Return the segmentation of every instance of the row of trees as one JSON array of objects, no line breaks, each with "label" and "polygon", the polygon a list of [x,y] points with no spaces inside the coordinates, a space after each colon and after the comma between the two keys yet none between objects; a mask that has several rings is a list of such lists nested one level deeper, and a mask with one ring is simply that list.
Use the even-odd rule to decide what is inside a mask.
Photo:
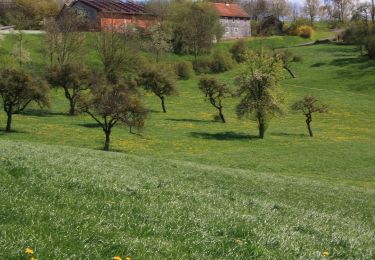
[{"label": "row of trees", "polygon": [[[47,26],[46,43],[49,59],[45,79],[37,79],[22,61],[12,68],[7,68],[2,71],[2,77],[0,81],[0,92],[7,117],[6,131],[11,131],[12,114],[22,113],[31,102],[35,102],[42,107],[49,106],[49,86],[63,89],[65,96],[69,103],[69,115],[73,116],[82,112],[88,114],[102,129],[105,135],[105,141],[104,150],[109,150],[110,138],[113,127],[121,123],[128,126],[131,132],[133,127],[143,128],[147,113],[139,87],[143,86],[145,90],[153,93],[160,98],[163,111],[166,112],[165,98],[176,93],[176,77],[167,66],[155,65],[147,65],[140,57],[129,40],[131,36],[109,29],[96,35],[93,47],[101,63],[99,68],[87,68],[82,62],[89,48],[86,34],[77,32],[82,20],[73,13],[68,13],[62,19],[50,21]],[[249,54],[248,50],[243,48],[243,42],[239,42],[231,50],[233,55],[238,62],[246,62],[246,69],[237,79],[239,90],[237,94],[241,97],[241,101],[237,108],[237,113],[240,118],[250,115],[258,122],[260,138],[263,138],[269,121],[275,114],[281,114],[283,101],[279,85],[283,69],[288,69],[293,77],[288,64],[291,60],[291,55],[286,52],[270,54],[264,52]],[[199,88],[212,105],[218,110],[220,119],[225,122],[223,111],[223,99],[231,94],[227,86],[210,77],[204,76],[199,83]],[[23,51],[18,54],[21,61]],[[22,42],[22,37],[17,38]]]},{"label": "row of trees", "polygon": [[[236,79],[236,83],[238,87],[237,93],[232,93],[226,85],[213,77],[203,76],[199,82],[199,88],[213,107],[217,108],[219,116],[223,123],[226,123],[223,111],[223,99],[229,96],[236,96],[240,97],[240,101],[236,108],[237,117],[241,118],[248,117],[257,122],[259,131],[259,138],[264,138],[267,129],[270,121],[274,116],[283,115],[285,110],[284,106],[285,96],[280,86],[280,82],[283,77],[284,63],[278,56],[272,55],[262,50],[254,53],[248,53],[245,69]],[[311,125],[313,112],[326,113],[328,110],[326,105],[322,104],[313,96],[307,96],[293,104],[291,110],[302,112],[305,116],[308,130],[311,137],[313,136]]]},{"label": "row of trees", "polygon": [[241,3],[254,20],[261,20],[264,16],[273,15],[278,18],[289,18],[289,20],[296,20],[301,17],[308,18],[313,25],[317,18],[334,22],[344,23],[348,22],[353,15],[353,10],[366,8],[368,15],[373,22],[375,19],[375,7],[374,0],[361,1],[347,0],[326,0],[322,1],[318,0],[305,0],[298,3],[296,1],[280,0],[251,0],[247,1],[242,1]]}]

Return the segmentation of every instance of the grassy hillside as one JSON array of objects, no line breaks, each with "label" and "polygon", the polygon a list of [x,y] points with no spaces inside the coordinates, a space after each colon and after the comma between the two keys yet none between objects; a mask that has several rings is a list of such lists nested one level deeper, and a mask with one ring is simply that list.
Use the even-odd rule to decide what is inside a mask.
[{"label": "grassy hillside", "polygon": [[[178,95],[166,99],[168,114],[161,113],[159,98],[145,93],[145,104],[150,111],[144,131],[131,135],[125,127],[114,128],[111,140],[112,153],[101,152],[104,140],[103,131],[86,115],[67,117],[68,104],[60,90],[52,90],[52,108],[44,110],[32,106],[23,114],[14,116],[14,133],[0,132],[0,259],[19,259],[24,248],[31,246],[37,253],[38,259],[109,259],[116,255],[129,255],[136,259],[171,258],[175,259],[250,258],[309,259],[320,258],[323,251],[329,251],[330,257],[344,259],[374,259],[375,235],[375,165],[374,158],[375,136],[375,77],[374,73],[375,62],[359,56],[358,50],[354,46],[322,45],[295,47],[306,40],[296,37],[273,37],[261,39],[249,39],[249,47],[288,48],[303,59],[302,63],[293,64],[293,69],[298,78],[292,79],[286,74],[281,86],[287,95],[285,116],[272,119],[264,140],[257,139],[257,124],[249,120],[238,121],[234,111],[239,99],[231,98],[224,100],[224,113],[228,122],[224,124],[212,120],[217,113],[203,98],[197,88],[198,77],[178,82]],[[289,105],[307,94],[312,94],[330,106],[328,114],[313,116],[314,139],[308,137],[303,115],[289,112]],[[27,36],[27,43],[36,64],[31,67],[38,73],[43,73],[46,56],[43,47],[43,36]],[[14,38],[8,37],[0,41],[0,62],[6,64],[6,56],[14,45]],[[234,79],[242,69],[239,64],[231,71],[216,76],[235,90]],[[167,61],[187,60],[193,57],[169,55]],[[90,52],[86,61],[92,65],[98,64],[97,58]],[[215,48],[229,49],[233,41],[219,43]],[[0,112],[0,127],[5,126],[5,114]]]},{"label": "grassy hillside", "polygon": [[74,148],[1,140],[0,156],[0,259],[19,259],[24,248],[32,246],[39,259],[109,259],[116,255],[129,255],[136,259],[158,259],[162,258],[185,259],[210,259],[214,258],[231,259],[247,259],[251,257],[287,259],[295,258],[308,259],[320,258],[323,251],[328,251],[331,257],[344,259],[355,258],[369,259],[374,258],[375,236],[374,214],[375,206],[375,189],[354,187],[318,179],[313,181],[302,177],[288,177],[270,172],[258,172],[184,162]]},{"label": "grassy hillside", "polygon": [[[287,94],[286,109],[296,100],[307,94],[315,95],[330,106],[330,113],[326,115],[316,115],[312,124],[316,135],[312,139],[308,137],[303,115],[288,112],[284,117],[272,120],[265,140],[257,140],[257,123],[247,120],[239,121],[233,111],[239,100],[230,98],[224,101],[224,112],[229,123],[225,124],[213,121],[216,112],[203,98],[197,89],[197,77],[187,81],[178,81],[178,95],[167,99],[167,114],[160,113],[161,109],[158,97],[146,94],[145,104],[151,110],[144,131],[139,135],[129,134],[126,128],[115,128],[112,137],[112,150],[141,155],[147,155],[162,159],[164,158],[184,160],[226,167],[276,172],[281,174],[298,175],[323,178],[355,185],[374,187],[375,173],[373,158],[373,148],[375,144],[375,130],[370,126],[375,124],[373,103],[375,98],[374,85],[375,78],[372,72],[375,66],[375,62],[359,57],[357,49],[351,46],[319,45],[307,47],[296,47],[290,49],[303,58],[303,63],[293,64],[297,79],[292,79],[287,75],[282,85]],[[35,107],[30,109],[23,115],[15,115],[14,120],[14,133],[8,134],[0,132],[1,139],[34,141],[51,144],[59,144],[98,149],[102,148],[104,138],[103,133],[89,117],[82,115],[75,117],[66,117],[67,103],[61,92],[53,91],[53,102],[50,110],[41,111]],[[234,78],[242,67],[238,67],[232,71],[217,75],[234,89]],[[4,114],[0,112],[0,124],[5,124]],[[272,42],[277,38],[271,38],[268,42]]]}]

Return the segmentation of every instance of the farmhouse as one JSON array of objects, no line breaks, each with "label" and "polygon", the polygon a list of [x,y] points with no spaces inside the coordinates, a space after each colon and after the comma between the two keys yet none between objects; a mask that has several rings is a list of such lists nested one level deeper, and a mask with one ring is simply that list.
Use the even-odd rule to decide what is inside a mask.
[{"label": "farmhouse", "polygon": [[250,19],[249,15],[242,9],[240,5],[236,4],[218,3],[213,3],[213,5],[220,17],[220,22],[225,30],[223,37],[225,39],[241,38],[251,36],[251,32]]},{"label": "farmhouse", "polygon": [[123,31],[130,25],[135,25],[136,28],[141,29],[146,29],[148,25],[152,23],[155,19],[153,15],[146,13],[143,5],[134,3],[129,1],[125,2],[118,0],[73,0],[66,4],[66,7],[75,9],[78,13],[84,16],[96,29],[101,30],[108,28],[116,28],[117,31]]}]

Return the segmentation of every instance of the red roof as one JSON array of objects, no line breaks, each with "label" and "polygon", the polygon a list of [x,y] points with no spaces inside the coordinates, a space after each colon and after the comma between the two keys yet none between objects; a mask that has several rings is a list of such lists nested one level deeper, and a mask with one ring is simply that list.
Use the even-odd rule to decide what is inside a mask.
[{"label": "red roof", "polygon": [[138,4],[128,1],[129,2],[124,2],[117,0],[76,0],[70,5],[73,5],[78,2],[80,2],[89,6],[95,9],[99,12],[115,13],[136,14],[145,14],[145,9],[143,5]]},{"label": "red roof", "polygon": [[213,3],[214,8],[215,8],[221,17],[229,17],[246,18],[250,18],[249,16],[243,9],[240,5],[236,4],[217,3]]}]

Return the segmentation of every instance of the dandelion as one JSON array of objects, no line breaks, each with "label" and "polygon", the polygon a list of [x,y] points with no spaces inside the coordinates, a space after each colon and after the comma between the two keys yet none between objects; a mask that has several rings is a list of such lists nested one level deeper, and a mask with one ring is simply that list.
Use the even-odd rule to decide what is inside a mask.
[{"label": "dandelion", "polygon": [[25,249],[25,253],[28,254],[32,254],[35,252],[31,249],[33,248],[29,248],[29,247]]},{"label": "dandelion", "polygon": [[37,259],[33,257],[32,256],[30,260],[37,260]]},{"label": "dandelion", "polygon": [[329,256],[329,252],[325,251],[322,253],[323,257],[325,257]]},{"label": "dandelion", "polygon": [[238,245],[242,245],[243,243],[244,242],[238,239],[235,241]]},{"label": "dandelion", "polygon": [[115,256],[114,258],[113,256],[113,260],[121,260],[123,259],[119,256]]},{"label": "dandelion", "polygon": [[128,256],[124,259],[127,260],[131,260],[131,258],[132,257]]}]

